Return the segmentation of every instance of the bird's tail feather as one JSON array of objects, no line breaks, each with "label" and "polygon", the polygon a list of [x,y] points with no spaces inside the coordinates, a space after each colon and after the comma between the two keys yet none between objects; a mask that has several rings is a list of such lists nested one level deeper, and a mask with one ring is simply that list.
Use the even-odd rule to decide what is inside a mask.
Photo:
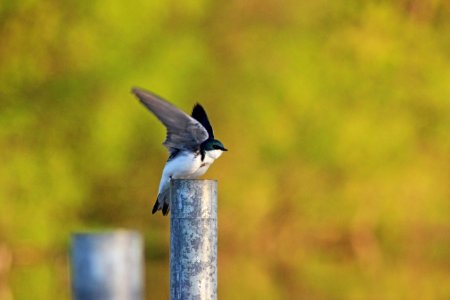
[{"label": "bird's tail feather", "polygon": [[154,214],[160,209],[159,204],[158,198],[157,198],[154,205],[152,210],[152,214]]},{"label": "bird's tail feather", "polygon": [[170,211],[170,207],[169,203],[165,202],[164,202],[162,210],[162,212],[164,216],[168,215],[169,211]]},{"label": "bird's tail feather", "polygon": [[157,211],[162,210],[162,214],[165,216],[168,215],[168,214],[170,210],[169,195],[168,190],[161,192],[158,196],[152,210],[152,214],[155,214]]}]

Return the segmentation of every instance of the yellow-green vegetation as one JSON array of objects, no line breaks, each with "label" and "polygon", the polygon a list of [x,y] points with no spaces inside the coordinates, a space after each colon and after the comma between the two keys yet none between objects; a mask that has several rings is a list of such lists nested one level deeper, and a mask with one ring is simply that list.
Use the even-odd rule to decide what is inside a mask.
[{"label": "yellow-green vegetation", "polygon": [[70,235],[73,231],[123,227],[139,230],[146,238],[147,299],[168,299],[169,219],[150,213],[167,153],[163,147],[164,128],[129,92],[134,84],[154,91],[188,112],[197,100],[207,108],[217,136],[229,150],[211,168],[206,177],[219,179],[219,299],[450,299],[450,2],[443,0],[343,1],[308,0],[304,1],[68,1],[2,0],[0,6],[0,299],[70,299],[68,255]]}]

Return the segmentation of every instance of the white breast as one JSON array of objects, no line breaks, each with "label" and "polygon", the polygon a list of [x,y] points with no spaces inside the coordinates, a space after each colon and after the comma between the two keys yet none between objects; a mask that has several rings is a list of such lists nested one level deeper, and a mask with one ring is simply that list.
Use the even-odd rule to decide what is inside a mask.
[{"label": "white breast", "polygon": [[213,150],[209,151],[206,151],[205,156],[203,161],[202,162],[200,157],[199,159],[201,163],[199,167],[197,171],[192,174],[192,178],[197,178],[205,174],[208,169],[210,166],[215,160],[216,159],[221,156],[222,152],[221,150]]},{"label": "white breast", "polygon": [[201,155],[188,152],[183,152],[179,154],[174,158],[168,161],[165,166],[162,176],[160,184],[160,192],[168,188],[170,178],[189,178],[194,179],[204,175],[210,166],[217,158],[221,156],[222,152],[221,150],[212,150],[210,151],[206,151],[205,156],[203,161],[201,161]]},{"label": "white breast", "polygon": [[223,151],[219,150],[209,150],[211,151],[206,151],[205,159],[206,161],[206,158],[213,160],[210,162],[212,162],[216,159],[220,157],[222,155]]}]

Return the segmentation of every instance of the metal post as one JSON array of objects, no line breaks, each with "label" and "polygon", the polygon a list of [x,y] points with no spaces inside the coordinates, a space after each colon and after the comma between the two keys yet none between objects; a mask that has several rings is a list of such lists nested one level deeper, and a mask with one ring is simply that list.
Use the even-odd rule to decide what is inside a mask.
[{"label": "metal post", "polygon": [[180,179],[172,181],[171,188],[170,247],[170,300],[177,300],[194,299],[201,300],[217,300],[217,180],[196,180]]},{"label": "metal post", "polygon": [[77,300],[108,300],[112,299],[129,300],[141,300],[143,297],[143,244],[140,236],[137,232],[119,230],[113,232],[89,234],[74,234],[72,238],[72,282],[73,298]]}]

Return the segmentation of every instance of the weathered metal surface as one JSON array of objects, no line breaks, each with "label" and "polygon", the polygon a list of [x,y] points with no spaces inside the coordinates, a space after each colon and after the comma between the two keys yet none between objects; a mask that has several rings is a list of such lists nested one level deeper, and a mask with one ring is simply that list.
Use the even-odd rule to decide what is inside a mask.
[{"label": "weathered metal surface", "polygon": [[170,300],[217,300],[217,182],[213,180],[194,180],[180,179],[172,181],[171,189],[170,268]]},{"label": "weathered metal surface", "polygon": [[82,233],[73,235],[72,242],[72,282],[73,298],[79,300],[105,300],[109,299],[126,300],[143,300],[143,245],[142,240],[139,234],[131,231],[113,231],[115,232],[87,234]]}]

